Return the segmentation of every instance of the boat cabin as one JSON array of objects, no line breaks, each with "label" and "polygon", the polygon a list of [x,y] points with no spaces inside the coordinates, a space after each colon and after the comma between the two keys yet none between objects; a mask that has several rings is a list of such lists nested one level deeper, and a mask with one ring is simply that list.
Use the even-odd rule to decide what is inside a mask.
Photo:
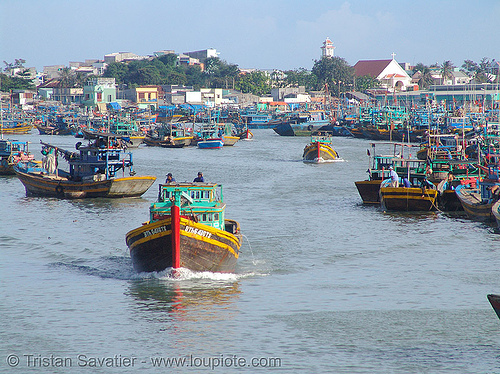
[{"label": "boat cabin", "polygon": [[222,186],[217,184],[209,183],[174,183],[168,184],[160,184],[159,191],[158,201],[150,206],[150,221],[152,222],[169,217],[171,213],[171,208],[173,204],[179,206],[181,216],[206,225],[223,230],[225,229],[225,222],[224,218],[225,204],[222,197]]},{"label": "boat cabin", "polygon": [[7,157],[12,155],[19,154],[19,156],[24,153],[25,154],[29,153],[28,152],[28,142],[24,142],[15,140],[2,140],[4,139],[0,140],[0,155],[2,158],[7,155]]}]

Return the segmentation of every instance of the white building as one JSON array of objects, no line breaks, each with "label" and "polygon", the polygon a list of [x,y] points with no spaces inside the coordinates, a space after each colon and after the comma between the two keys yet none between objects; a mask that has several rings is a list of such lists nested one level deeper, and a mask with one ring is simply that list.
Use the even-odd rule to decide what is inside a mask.
[{"label": "white building", "polygon": [[323,46],[321,47],[322,53],[322,58],[325,57],[330,57],[330,58],[334,57],[334,52],[335,46],[334,48],[333,43],[328,36],[324,42],[323,41]]},{"label": "white building", "polygon": [[408,87],[413,86],[411,83],[412,79],[398,62],[394,58],[394,53],[392,60],[359,60],[354,66],[355,76],[359,77],[368,75],[376,79],[380,82],[380,86],[385,88],[390,91],[405,91]]}]

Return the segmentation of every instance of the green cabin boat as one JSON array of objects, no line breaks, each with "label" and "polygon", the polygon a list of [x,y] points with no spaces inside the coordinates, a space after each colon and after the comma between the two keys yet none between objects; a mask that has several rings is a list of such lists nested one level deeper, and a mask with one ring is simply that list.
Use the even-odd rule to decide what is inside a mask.
[{"label": "green cabin boat", "polygon": [[239,223],[233,220],[225,219],[225,205],[223,198],[221,185],[210,183],[174,183],[160,185],[158,200],[150,206],[150,221],[126,234],[126,243],[129,248],[134,268],[137,272],[150,272],[182,267],[195,271],[228,272],[234,272],[241,245],[241,236]]}]

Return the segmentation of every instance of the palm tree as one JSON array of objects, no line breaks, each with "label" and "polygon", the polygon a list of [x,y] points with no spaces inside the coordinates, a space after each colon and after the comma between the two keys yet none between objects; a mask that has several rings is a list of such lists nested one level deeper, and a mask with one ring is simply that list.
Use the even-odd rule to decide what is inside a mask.
[{"label": "palm tree", "polygon": [[421,63],[419,63],[415,66],[414,71],[416,73],[420,73],[418,83],[419,87],[423,88],[427,88],[434,83],[434,78],[432,77],[431,70],[429,67]]},{"label": "palm tree", "polygon": [[59,87],[63,87],[67,88],[72,87],[75,85],[75,74],[72,69],[65,67],[59,73]]},{"label": "palm tree", "polygon": [[445,79],[448,78],[452,77],[452,73],[455,67],[452,62],[448,60],[449,61],[444,61],[440,68],[441,68],[442,82],[442,84],[445,84]]}]

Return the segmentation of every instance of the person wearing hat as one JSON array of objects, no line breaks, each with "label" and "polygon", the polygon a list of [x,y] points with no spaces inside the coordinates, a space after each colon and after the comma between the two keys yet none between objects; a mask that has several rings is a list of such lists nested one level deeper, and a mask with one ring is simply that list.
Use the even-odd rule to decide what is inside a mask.
[{"label": "person wearing hat", "polygon": [[391,166],[389,167],[390,173],[391,183],[391,187],[395,187],[395,188],[399,187],[399,177],[397,173],[395,172],[393,167]]},{"label": "person wearing hat", "polygon": [[168,184],[174,182],[175,182],[175,178],[173,178],[172,173],[168,173],[166,176],[166,180],[165,183]]},{"label": "person wearing hat", "polygon": [[204,182],[203,174],[202,172],[198,172],[198,176],[192,181],[194,182]]}]

